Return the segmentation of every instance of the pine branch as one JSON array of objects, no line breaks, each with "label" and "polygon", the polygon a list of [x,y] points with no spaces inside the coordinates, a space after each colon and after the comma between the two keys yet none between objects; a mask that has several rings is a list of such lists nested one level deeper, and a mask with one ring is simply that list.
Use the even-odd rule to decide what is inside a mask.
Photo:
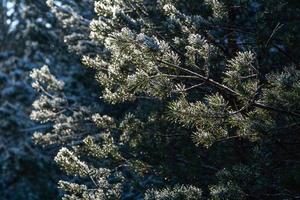
[{"label": "pine branch", "polygon": [[282,113],[283,113],[297,117],[300,117],[300,113],[296,113],[291,111],[281,109],[266,105],[260,103],[254,102],[252,105],[258,108],[259,108],[263,109],[277,112]]},{"label": "pine branch", "polygon": [[[196,76],[201,80],[209,84],[214,86],[219,89],[219,90],[231,95],[236,98],[237,97],[241,97],[242,95],[230,88],[212,79],[206,77],[200,74],[190,70],[169,62],[161,60],[156,60],[159,62],[174,68],[176,68],[185,72]],[[253,102],[253,103],[249,105],[252,106],[263,109],[277,112],[282,113],[283,113],[297,117],[300,117],[300,114],[286,110],[284,110],[267,105],[261,104],[262,103]]]},{"label": "pine branch", "polygon": [[167,61],[160,60],[156,60],[159,62],[167,65],[171,67],[179,69],[186,72],[192,74],[196,76],[201,80],[210,84],[213,85],[219,89],[235,96],[240,96],[240,94],[239,94],[233,90],[226,86],[220,83],[215,81],[212,79],[206,77],[200,74],[185,68],[179,66],[175,64],[167,62]]}]

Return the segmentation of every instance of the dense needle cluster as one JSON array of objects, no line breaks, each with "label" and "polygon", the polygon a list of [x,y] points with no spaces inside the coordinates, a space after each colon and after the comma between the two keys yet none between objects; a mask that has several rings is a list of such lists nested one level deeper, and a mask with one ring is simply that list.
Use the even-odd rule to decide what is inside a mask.
[{"label": "dense needle cluster", "polygon": [[33,133],[33,139],[36,143],[52,149],[60,148],[54,160],[67,175],[58,184],[65,200],[81,199],[86,200],[144,199],[148,200],[187,199],[233,200],[252,199],[296,199],[300,197],[299,150],[300,90],[299,45],[299,18],[300,4],[296,1],[242,0],[238,1],[226,0],[98,0],[72,1],[48,0],[47,4],[60,25],[64,41],[70,52],[77,55],[95,78],[96,85],[92,80],[79,76],[78,72],[54,76],[51,63],[31,72],[32,86],[37,92],[38,96],[32,105],[31,119],[48,127]]}]

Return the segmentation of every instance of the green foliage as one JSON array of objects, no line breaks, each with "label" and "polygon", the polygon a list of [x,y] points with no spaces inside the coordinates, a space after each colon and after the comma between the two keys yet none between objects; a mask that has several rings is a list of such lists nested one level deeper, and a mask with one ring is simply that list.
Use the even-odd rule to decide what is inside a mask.
[{"label": "green foliage", "polygon": [[[188,0],[184,2],[173,0],[156,1],[152,0],[104,0],[95,2],[94,9],[97,16],[90,23],[90,44],[95,46],[95,51],[83,52],[83,63],[95,71],[95,77],[102,91],[101,97],[106,103],[113,104],[116,111],[99,109],[99,101],[90,101],[88,106],[81,106],[80,101],[72,103],[61,83],[52,76],[46,68],[33,72],[34,86],[42,94],[35,103],[32,118],[38,121],[54,123],[53,128],[48,134],[35,134],[37,142],[48,145],[56,143],[65,146],[59,152],[55,160],[67,174],[80,177],[78,183],[66,181],[60,182],[60,186],[66,193],[64,199],[223,199],[270,199],[297,198],[299,191],[289,190],[282,180],[282,171],[299,166],[297,146],[299,139],[297,132],[300,117],[299,92],[299,69],[297,57],[288,54],[292,46],[290,40],[297,41],[296,34],[287,35],[284,31],[278,31],[285,26],[279,24],[272,28],[277,19],[289,14],[284,11],[293,9],[294,4],[272,3],[263,0],[257,1],[200,1]],[[58,5],[48,3],[59,17],[63,12]],[[76,18],[72,15],[68,18],[59,18],[64,25]],[[276,19],[270,18],[269,13],[281,15]],[[284,30],[292,32],[289,24]],[[287,159],[291,165],[285,164]]]},{"label": "green foliage", "polygon": [[202,198],[202,191],[198,188],[191,186],[185,186],[181,185],[183,186],[176,186],[173,188],[172,189],[168,188],[158,191],[154,190],[150,190],[146,192],[145,200],[179,200],[183,199],[190,200],[201,200]]},{"label": "green foliage", "polygon": [[208,147],[212,145],[215,141],[226,137],[228,133],[227,132],[227,127],[226,118],[229,114],[228,110],[229,110],[228,106],[225,100],[218,94],[208,96],[203,99],[203,102],[189,103],[184,97],[176,101],[171,103],[169,107],[170,111],[170,120],[190,127],[196,127],[196,132],[192,135],[194,142],[198,145],[202,144]]}]

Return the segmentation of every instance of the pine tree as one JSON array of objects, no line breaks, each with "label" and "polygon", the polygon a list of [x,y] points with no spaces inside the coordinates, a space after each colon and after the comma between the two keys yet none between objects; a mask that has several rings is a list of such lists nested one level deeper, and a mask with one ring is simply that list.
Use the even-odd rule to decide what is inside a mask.
[{"label": "pine tree", "polygon": [[[54,124],[52,132],[46,134],[36,133],[35,138],[39,143],[48,144],[60,143],[62,147],[54,159],[67,174],[80,178],[73,181],[60,181],[59,185],[65,192],[64,199],[212,199],[295,199],[299,197],[299,154],[297,150],[299,121],[300,76],[297,46],[299,26],[295,23],[300,4],[295,1],[250,1],[208,0],[201,1],[189,0],[185,1],[173,0],[103,0],[95,2],[94,7],[97,16],[90,22],[90,32],[91,44],[96,46],[93,50],[83,53],[83,63],[95,71],[95,77],[102,91],[101,98],[113,106],[116,111],[96,109],[99,101],[90,102],[90,106],[73,106],[64,91],[62,82],[51,75],[47,67],[32,72],[31,76],[35,81],[33,86],[43,93],[34,104],[35,110],[32,114],[32,118],[41,122],[50,122]],[[48,1],[53,10],[61,7]],[[61,18],[63,25],[71,18]],[[62,12],[56,9],[58,15]]]}]

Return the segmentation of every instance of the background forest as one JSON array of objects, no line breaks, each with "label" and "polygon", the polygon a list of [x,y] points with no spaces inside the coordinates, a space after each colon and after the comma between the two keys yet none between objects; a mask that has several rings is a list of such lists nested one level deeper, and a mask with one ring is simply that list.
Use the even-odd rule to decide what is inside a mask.
[{"label": "background forest", "polygon": [[131,199],[160,200],[278,200],[300,199],[300,29],[300,1],[294,0],[88,0],[1,0],[0,5],[0,200],[45,200],[49,199],[80,200],[127,200]]}]

